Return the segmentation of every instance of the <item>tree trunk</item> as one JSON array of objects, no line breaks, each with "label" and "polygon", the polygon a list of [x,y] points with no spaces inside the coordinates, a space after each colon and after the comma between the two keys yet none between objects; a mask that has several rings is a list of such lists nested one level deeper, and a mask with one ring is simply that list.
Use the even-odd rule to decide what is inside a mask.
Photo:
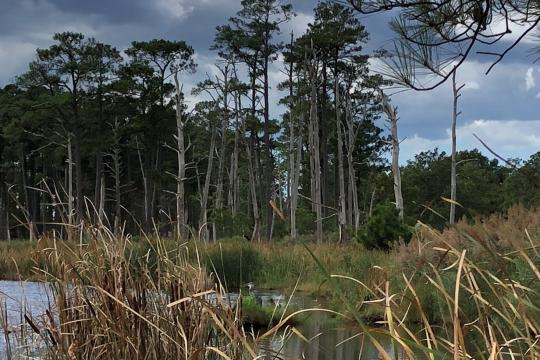
[{"label": "tree trunk", "polygon": [[[268,71],[269,61],[268,56],[265,56],[264,61],[263,85],[264,97],[264,132],[265,154],[266,156],[264,170],[264,183],[263,181],[264,191],[263,208],[265,209],[266,217],[266,238],[269,240],[271,236],[273,221],[273,210],[270,204],[274,191],[273,163],[271,139],[270,134],[269,95],[269,78]],[[268,47],[268,38],[266,38],[265,49]]]},{"label": "tree trunk", "polygon": [[300,112],[298,126],[299,132],[296,141],[296,154],[294,158],[295,162],[292,168],[291,192],[290,199],[291,235],[293,239],[297,237],[296,217],[296,213],[298,205],[298,194],[300,175],[301,162],[302,158],[303,136],[303,132],[304,114]]},{"label": "tree trunk", "polygon": [[204,185],[201,198],[201,210],[199,222],[199,230],[204,229],[204,242],[209,240],[207,209],[209,193],[211,179],[211,175],[213,167],[213,160],[215,148],[216,129],[211,129],[212,134],[211,137],[209,154],[206,172]]},{"label": "tree trunk", "polygon": [[[295,142],[294,109],[293,102],[294,92],[293,85],[294,65],[291,61],[288,71],[289,89],[289,147],[288,151],[289,157],[289,165],[287,180],[287,190],[288,200],[290,233],[291,239],[296,239],[297,235],[296,222],[296,216],[298,193],[298,181],[300,168],[297,166],[298,154],[295,150]],[[302,130],[301,119],[298,125],[298,138],[300,139],[302,135]],[[292,49],[294,35],[291,32],[291,40],[290,44]],[[300,120],[303,115],[300,115]],[[296,146],[301,145],[297,143]]]},{"label": "tree trunk", "polygon": [[[340,115],[340,101],[339,78],[336,70],[334,77],[334,92],[335,100],[336,120],[338,156],[338,180],[339,184],[338,207],[338,222],[340,241],[345,241],[347,236],[345,232],[346,224],[346,209],[345,188],[343,144],[342,125]],[[354,184],[349,184],[350,186]]]},{"label": "tree trunk", "polygon": [[72,137],[72,133],[69,131],[67,141],[67,151],[68,159],[67,157],[68,175],[68,182],[67,186],[68,196],[68,212],[67,217],[68,221],[67,232],[68,239],[70,242],[73,238],[74,226],[74,211],[73,180],[73,160]]},{"label": "tree trunk", "polygon": [[[253,230],[251,237],[252,240],[261,240],[261,221],[260,210],[258,202],[258,194],[257,190],[259,182],[258,168],[259,160],[258,151],[256,148],[256,129],[251,129],[250,139],[247,141],[246,148],[248,159],[248,168],[252,206],[253,217],[254,221]],[[256,119],[257,114],[256,113],[256,79],[255,75],[256,71],[256,65],[254,70],[252,68],[253,74],[251,80],[251,113],[252,119]],[[244,128],[246,125],[246,121],[244,118]]]},{"label": "tree trunk", "polygon": [[73,157],[75,164],[76,193],[76,201],[75,199],[77,221],[80,222],[83,220],[84,215],[84,211],[83,180],[83,175],[81,154],[80,143],[79,135],[74,134],[73,141]]},{"label": "tree trunk", "polygon": [[121,228],[122,224],[121,219],[121,182],[120,177],[121,175],[120,150],[118,146],[116,146],[113,151],[114,175],[114,179],[115,205],[114,228],[115,235],[119,235],[121,232]]},{"label": "tree trunk", "polygon": [[[149,180],[147,172],[145,169],[149,169],[147,165],[149,155],[145,156],[144,163],[141,154],[141,149],[138,142],[137,138],[135,138],[136,143],[137,147],[137,154],[139,162],[143,184],[143,192],[144,192],[143,196],[144,202],[143,206],[144,220],[144,229],[147,233],[151,228],[150,202]],[[129,165],[127,168],[129,169]]]},{"label": "tree trunk", "polygon": [[322,210],[322,200],[320,151],[319,132],[317,97],[318,79],[318,63],[315,54],[313,54],[313,58],[308,61],[309,80],[311,89],[310,94],[310,129],[309,133],[311,162],[312,166],[311,173],[313,181],[313,196],[312,201],[315,209],[316,217],[316,240],[318,244],[321,244],[323,239],[323,228],[322,219],[323,215]]},{"label": "tree trunk", "polygon": [[24,195],[24,204],[21,209],[26,219],[29,235],[29,239],[32,241],[36,239],[33,214],[32,203],[30,193],[30,189],[27,177],[28,177],[28,169],[26,158],[22,144],[19,153],[21,177],[22,191]]},{"label": "tree trunk", "polygon": [[95,181],[94,188],[94,206],[97,213],[97,221],[98,224],[102,224],[103,219],[102,206],[103,206],[102,201],[103,196],[102,191],[104,188],[103,182],[104,178],[103,167],[104,169],[103,160],[103,156],[102,151],[98,150],[95,161],[96,165]]},{"label": "tree trunk", "polygon": [[[348,141],[347,152],[348,176],[349,188],[349,198],[350,218],[351,222],[350,225],[354,226],[355,233],[359,229],[360,221],[360,217],[358,197],[358,190],[356,184],[356,175],[354,163],[354,152],[356,140],[356,132],[353,121],[351,96],[348,90],[346,101],[346,116]],[[348,89],[351,89],[352,85],[349,83]]]},{"label": "tree trunk", "polygon": [[327,101],[327,84],[328,80],[327,75],[327,68],[326,61],[323,59],[321,72],[322,78],[321,95],[318,101],[320,104],[318,112],[319,134],[320,153],[319,157],[321,164],[321,193],[322,211],[324,217],[328,216],[328,208],[330,196],[329,191],[330,187],[328,185],[329,179],[328,172],[329,174],[328,149],[328,126],[326,117]]},{"label": "tree trunk", "polygon": [[227,141],[226,140],[229,117],[228,100],[228,80],[229,72],[228,65],[226,65],[222,72],[224,80],[223,89],[223,113],[221,119],[221,127],[220,131],[221,135],[221,141],[220,148],[218,152],[218,174],[216,190],[216,195],[215,208],[219,213],[223,208],[223,201],[224,177]]},{"label": "tree trunk", "polygon": [[[153,228],[154,213],[153,208],[153,200],[154,198],[153,193],[154,191],[153,160],[155,156],[155,147],[148,148],[148,146],[144,145],[145,154],[144,157],[144,164],[141,164],[141,169],[143,181],[144,193],[144,208],[145,230],[147,232],[151,232]],[[140,150],[138,148],[139,155],[141,158]]]},{"label": "tree trunk", "polygon": [[451,166],[451,182],[450,209],[449,224],[455,224],[456,212],[457,190],[457,162],[456,158],[457,148],[456,133],[457,119],[460,114],[458,111],[458,102],[460,95],[460,91],[464,85],[458,87],[456,83],[456,72],[454,72],[452,76],[453,96],[453,107],[452,122],[451,131],[452,143]]},{"label": "tree trunk", "polygon": [[184,125],[182,103],[183,105],[183,98],[182,89],[178,77],[178,72],[174,72],[174,78],[176,94],[176,118],[177,132],[176,136],[177,148],[177,164],[178,168],[177,179],[176,204],[176,220],[177,226],[176,231],[177,239],[181,240],[186,238],[186,230],[184,201],[185,193],[184,195],[185,163]]},{"label": "tree trunk", "polygon": [[392,170],[394,182],[393,186],[394,190],[396,208],[399,212],[399,217],[403,222],[404,216],[404,206],[401,187],[401,178],[399,164],[399,158],[400,144],[398,136],[397,121],[398,121],[397,114],[397,107],[391,107],[385,94],[381,90],[381,94],[383,105],[383,109],[390,123],[391,135],[392,157]]},{"label": "tree trunk", "polygon": [[239,209],[239,177],[238,173],[239,163],[239,147],[240,127],[238,102],[235,96],[235,111],[236,115],[235,119],[235,131],[233,151],[230,158],[229,186],[228,187],[228,204],[234,217],[236,215]]}]

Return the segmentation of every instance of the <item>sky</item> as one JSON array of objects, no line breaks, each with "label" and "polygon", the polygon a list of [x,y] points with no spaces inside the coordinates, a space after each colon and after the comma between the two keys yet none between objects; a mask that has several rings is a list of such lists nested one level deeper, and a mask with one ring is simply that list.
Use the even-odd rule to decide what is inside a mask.
[{"label": "sky", "polygon": [[[212,43],[216,26],[223,24],[239,10],[241,0],[0,0],[0,86],[4,86],[27,69],[28,63],[34,58],[36,49],[50,46],[55,32],[76,31],[113,45],[121,50],[129,47],[130,41],[160,38],[186,41],[196,50],[197,74],[184,77],[185,88],[190,88],[214,71],[215,54],[208,49]],[[527,158],[540,150],[540,65],[535,64],[530,49],[537,45],[535,37],[528,37],[486,76],[485,72],[493,60],[476,54],[460,68],[457,76],[459,84],[465,84],[460,101],[461,116],[458,121],[458,149],[482,148],[472,134],[477,135],[505,158]],[[411,159],[419,152],[435,148],[448,151],[450,146],[449,129],[452,111],[452,99],[451,84],[447,83],[430,92],[405,91],[392,94],[392,103],[398,107],[402,162]],[[367,51],[392,45],[393,35],[388,27],[390,14],[360,17],[370,34]],[[296,16],[290,23],[282,26],[282,34],[302,34],[312,19],[312,9],[316,6],[317,0],[292,0]],[[275,85],[284,78],[278,62],[271,67],[272,101],[271,116],[278,119],[283,109],[276,105],[282,95]],[[510,36],[519,37],[519,28]],[[187,97],[194,104],[196,98]],[[382,120],[379,126],[386,126]]]}]

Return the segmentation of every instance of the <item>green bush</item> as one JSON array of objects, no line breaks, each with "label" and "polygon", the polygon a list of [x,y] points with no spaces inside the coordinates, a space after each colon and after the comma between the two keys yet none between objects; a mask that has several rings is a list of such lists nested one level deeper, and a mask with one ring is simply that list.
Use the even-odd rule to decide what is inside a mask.
[{"label": "green bush", "polygon": [[220,281],[227,287],[229,291],[236,291],[241,288],[243,284],[252,281],[256,281],[258,274],[264,267],[264,260],[252,245],[244,239],[240,238],[221,241],[217,244],[207,249],[204,255],[204,262],[207,269],[215,274]]},{"label": "green bush", "polygon": [[306,208],[298,207],[296,214],[297,215],[296,219],[298,234],[311,234],[315,232],[316,224],[316,218],[315,213]]},{"label": "green bush", "polygon": [[228,238],[236,236],[251,236],[251,227],[249,218],[246,214],[242,213],[233,214],[229,209],[224,209],[222,210],[214,210],[211,219],[216,225],[218,238]]},{"label": "green bush", "polygon": [[286,236],[287,236],[289,231],[287,222],[279,217],[280,216],[275,216],[274,219],[273,235],[273,239],[281,239]]},{"label": "green bush", "polygon": [[368,249],[379,249],[387,251],[391,249],[394,243],[401,239],[406,242],[409,242],[412,234],[411,229],[399,219],[399,214],[396,208],[391,204],[383,204],[375,208],[372,215],[364,226],[359,231],[356,236],[357,241],[361,243]]}]

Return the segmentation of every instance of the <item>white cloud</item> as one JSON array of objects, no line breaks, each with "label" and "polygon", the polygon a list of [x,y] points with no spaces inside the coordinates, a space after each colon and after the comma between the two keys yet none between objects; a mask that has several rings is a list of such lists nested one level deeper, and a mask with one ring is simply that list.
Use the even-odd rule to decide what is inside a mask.
[{"label": "white cloud", "polygon": [[[286,23],[281,26],[281,30],[283,34],[289,34],[293,31],[296,38],[302,36],[308,28],[308,24],[314,22],[314,18],[312,14],[301,12],[296,12],[296,16],[292,18],[290,22]],[[288,36],[287,39],[288,41]]]},{"label": "white cloud", "polygon": [[[10,39],[0,38],[0,64],[3,64],[0,68],[0,85],[2,80],[9,82],[13,80],[15,76],[24,72],[27,67],[28,63],[33,56],[37,46],[32,43],[15,41]],[[27,62],[26,59],[30,59]]]},{"label": "white cloud", "polygon": [[[522,24],[514,22],[508,22],[508,29],[511,32],[507,34],[506,33],[503,39],[509,42],[513,42],[519,39],[523,34],[533,24]],[[503,33],[507,31],[506,21],[501,17],[495,20],[490,26],[489,29],[491,34],[499,34]],[[520,43],[525,44],[538,45],[537,42],[534,31],[531,31],[521,39]]]},{"label": "white cloud", "polygon": [[158,0],[154,2],[158,9],[163,15],[171,17],[177,19],[182,19],[184,18],[193,11],[195,7],[192,5],[186,4],[186,1],[182,0]]},{"label": "white cloud", "polygon": [[480,86],[478,82],[474,81],[467,81],[463,84],[465,85],[462,90],[462,91],[475,90],[479,90],[480,88]]},{"label": "white cloud", "polygon": [[536,86],[534,76],[533,77],[534,69],[531,67],[527,69],[525,80],[526,85],[526,90],[528,91]]},{"label": "white cloud", "polygon": [[[457,127],[457,136],[458,150],[463,150],[477,148],[481,150],[486,156],[493,157],[474,136],[474,133],[501,156],[505,158],[526,158],[540,150],[540,120],[525,121],[515,120],[487,120],[479,119]],[[401,154],[402,162],[411,159],[420,152],[437,148],[449,152],[451,145],[451,134],[450,129],[446,129],[446,137],[437,139],[430,139],[417,135],[404,139],[401,144]]]}]

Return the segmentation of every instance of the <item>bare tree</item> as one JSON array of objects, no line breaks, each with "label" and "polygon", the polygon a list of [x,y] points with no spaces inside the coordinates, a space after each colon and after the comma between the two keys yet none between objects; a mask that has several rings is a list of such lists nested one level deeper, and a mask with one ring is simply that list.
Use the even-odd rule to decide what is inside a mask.
[{"label": "bare tree", "polygon": [[[337,142],[338,152],[338,177],[339,185],[338,218],[338,222],[340,241],[344,241],[346,236],[345,232],[346,220],[346,209],[345,186],[344,163],[342,124],[340,114],[341,110],[340,101],[339,74],[336,69],[334,76],[335,109],[336,113]],[[355,186],[355,184],[349,184],[349,186]]]},{"label": "bare tree", "polygon": [[209,192],[211,180],[216,139],[216,129],[210,125],[211,136],[210,147],[208,155],[208,160],[206,172],[204,185],[201,196],[201,210],[199,222],[199,229],[205,228],[204,235],[204,240],[208,242],[208,219],[207,215],[208,211],[207,206],[209,196]]},{"label": "bare tree", "polygon": [[354,151],[357,135],[357,130],[354,125],[353,119],[353,115],[351,93],[353,86],[352,81],[348,80],[347,84],[346,99],[346,112],[345,112],[347,128],[347,156],[348,178],[348,189],[349,211],[348,213],[349,217],[349,224],[354,226],[354,230],[358,230],[360,222],[360,218],[358,198],[358,190],[356,184],[356,177],[354,155]]},{"label": "bare tree", "polygon": [[74,205],[73,182],[73,166],[74,164],[73,159],[72,136],[73,136],[71,132],[68,132],[67,137],[67,175],[66,182],[67,180],[68,212],[67,216],[68,222],[68,240],[72,240],[73,233],[74,219]]},{"label": "bare tree", "polygon": [[[121,140],[121,131],[124,124],[116,117],[111,125],[113,137],[112,151],[109,152],[109,156],[112,161],[112,165],[106,162],[105,165],[113,175],[114,183],[113,191],[114,193],[114,215],[113,230],[118,236],[122,230],[122,216],[121,212],[122,206],[122,171]],[[105,189],[103,189],[102,194],[105,195]],[[106,201],[103,197],[102,205]],[[104,184],[103,180],[102,184]]]},{"label": "bare tree", "polygon": [[182,86],[180,83],[178,77],[179,73],[177,70],[174,74],[175,91],[176,115],[176,127],[177,133],[175,137],[177,148],[176,147],[177,157],[177,172],[176,209],[176,226],[177,236],[180,240],[186,237],[186,232],[185,209],[184,205],[185,199],[185,192],[184,185],[186,169],[186,164],[185,155],[186,149],[184,137],[184,127],[185,123],[184,116],[184,109]]},{"label": "bare tree", "polygon": [[397,111],[397,107],[393,107],[389,102],[385,94],[381,90],[381,95],[383,110],[387,116],[390,124],[391,135],[391,139],[390,141],[392,149],[392,170],[394,182],[393,186],[394,190],[396,208],[399,212],[400,219],[404,220],[404,206],[401,185],[401,177],[399,165],[399,158],[400,144],[398,136],[397,122],[398,120]]},{"label": "bare tree", "polygon": [[[295,61],[292,58],[287,69],[289,94],[288,105],[289,103],[289,147],[288,152],[289,158],[288,171],[287,176],[288,202],[290,222],[290,235],[293,240],[297,237],[296,213],[298,205],[298,195],[303,142],[303,133],[304,113],[301,109],[301,101],[298,97],[295,101],[294,84]],[[294,44],[294,36],[291,32],[290,50]],[[300,96],[299,81],[297,85],[298,96]],[[296,127],[299,133],[294,132]],[[294,123],[297,118],[297,124]]]},{"label": "bare tree", "polygon": [[451,166],[451,185],[450,210],[449,223],[454,225],[455,221],[456,206],[457,196],[457,165],[456,154],[457,150],[456,133],[457,118],[462,113],[458,111],[458,101],[460,97],[460,90],[465,86],[463,85],[458,87],[456,81],[456,72],[453,72],[452,77],[453,101],[453,107],[452,122],[451,131],[452,143]]},{"label": "bare tree", "polygon": [[302,131],[304,120],[304,114],[305,113],[301,112],[298,117],[298,128],[300,129],[296,138],[296,153],[294,156],[294,163],[291,164],[292,168],[291,178],[290,197],[290,202],[289,206],[290,210],[290,228],[290,234],[293,239],[297,237],[296,214],[297,209],[298,205],[298,197],[300,174],[300,170],[302,158],[303,136],[303,131]]},{"label": "bare tree", "polygon": [[321,178],[320,145],[319,136],[318,106],[318,99],[319,65],[316,53],[312,43],[309,59],[306,51],[306,59],[305,59],[307,70],[310,89],[310,113],[309,132],[310,158],[312,186],[312,202],[314,210],[316,214],[316,239],[317,243],[322,243],[323,231],[322,195]]}]

